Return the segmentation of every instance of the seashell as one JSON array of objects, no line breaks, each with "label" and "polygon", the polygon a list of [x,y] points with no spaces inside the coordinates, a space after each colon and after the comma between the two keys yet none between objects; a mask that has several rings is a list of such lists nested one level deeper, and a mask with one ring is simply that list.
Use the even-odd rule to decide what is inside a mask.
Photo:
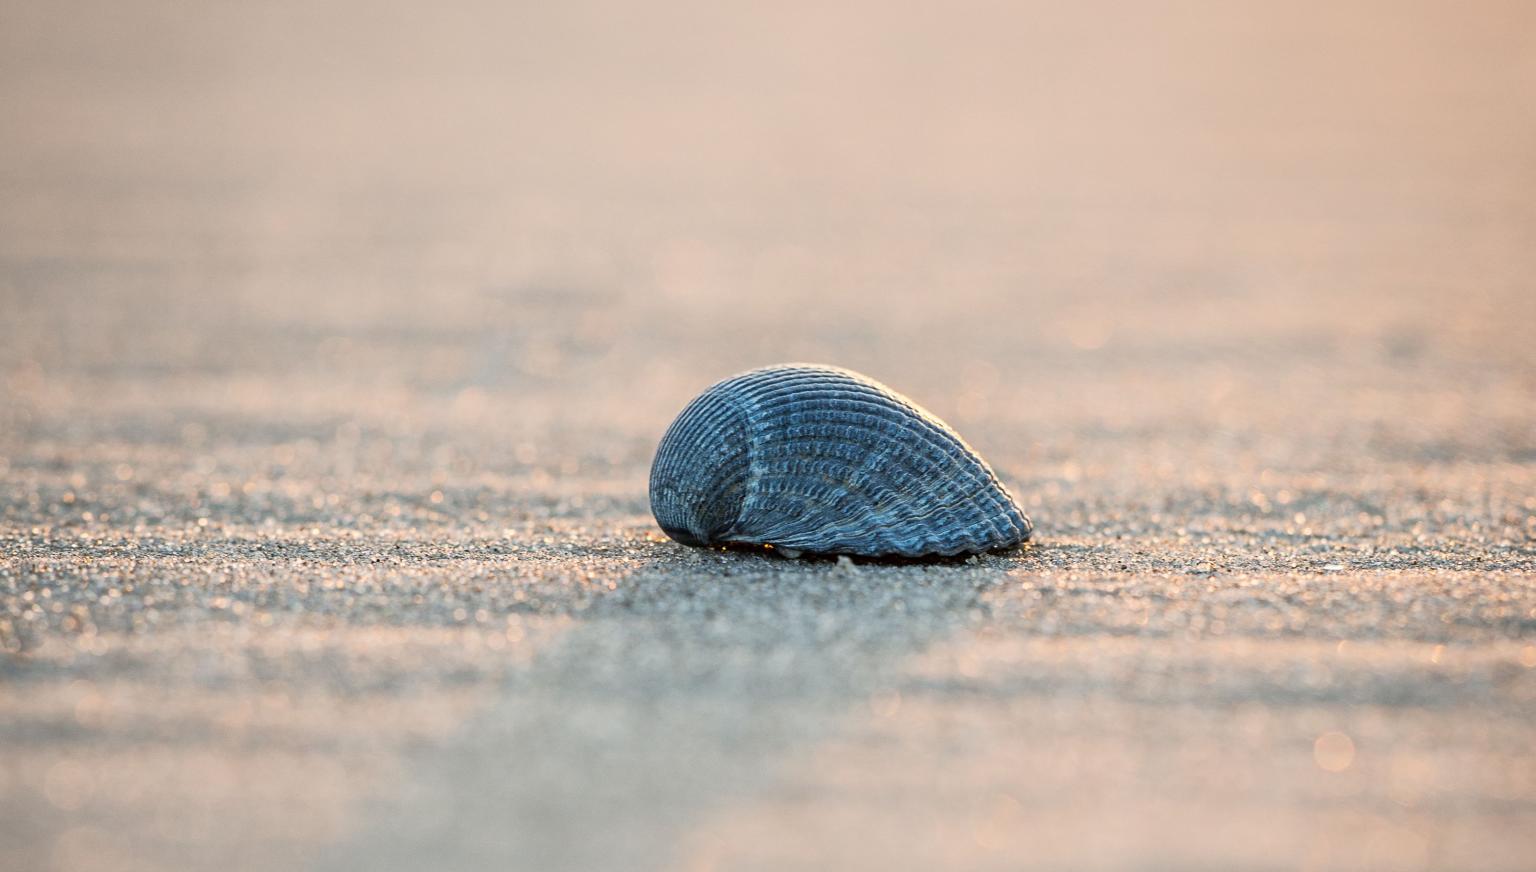
[{"label": "seashell", "polygon": [[789,364],[757,369],[720,381],[691,402],[670,426],[660,442],[650,475],[650,503],[655,520],[670,537],[688,546],[767,545],[791,558],[802,553],[919,557],[973,553],[1017,547],[1028,539],[1033,525],[985,461],[945,423],[890,388],[850,370],[820,365]]}]

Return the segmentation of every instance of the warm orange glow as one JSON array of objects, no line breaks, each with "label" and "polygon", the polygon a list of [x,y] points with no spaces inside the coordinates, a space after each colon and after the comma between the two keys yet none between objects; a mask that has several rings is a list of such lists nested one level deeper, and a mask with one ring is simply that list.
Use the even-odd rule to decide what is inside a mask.
[{"label": "warm orange glow", "polygon": [[1315,741],[1313,751],[1314,759],[1318,767],[1330,772],[1341,772],[1349,768],[1355,759],[1355,746],[1353,740],[1346,734],[1334,731],[1322,733]]}]

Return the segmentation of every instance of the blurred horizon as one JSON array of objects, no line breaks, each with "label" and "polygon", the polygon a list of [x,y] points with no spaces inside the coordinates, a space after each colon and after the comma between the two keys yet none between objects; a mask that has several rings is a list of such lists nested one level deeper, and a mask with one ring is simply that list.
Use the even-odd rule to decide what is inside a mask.
[{"label": "blurred horizon", "polygon": [[7,2],[0,6],[9,140],[53,148],[64,161],[94,153],[104,174],[164,171],[156,154],[175,149],[177,175],[263,173],[295,161],[293,182],[404,182],[425,170],[461,185],[598,184],[652,193],[805,184],[840,193],[897,186],[912,194],[1021,195],[1064,187],[1056,172],[1078,170],[1066,190],[1103,183],[1229,181],[1261,170],[1278,180],[1325,179],[1343,169],[1379,179],[1419,168],[1472,173],[1468,160],[1525,162],[1536,143],[1523,110],[1533,108],[1529,27],[1536,16],[1524,3],[1229,4],[1204,2],[1074,4],[1072,9],[1000,3],[892,7],[871,3],[792,6],[748,11],[678,1],[640,9],[619,3],[530,4],[458,3],[425,10],[414,4]]}]

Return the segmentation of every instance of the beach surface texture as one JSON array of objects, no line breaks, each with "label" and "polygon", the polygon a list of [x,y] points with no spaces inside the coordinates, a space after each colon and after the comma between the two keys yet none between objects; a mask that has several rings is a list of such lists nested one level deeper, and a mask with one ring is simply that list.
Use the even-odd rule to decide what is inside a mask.
[{"label": "beach surface texture", "polygon": [[[1529,3],[1021,4],[732,11],[732,4],[232,4],[0,1],[0,870],[102,870],[1531,870],[1536,860],[1536,20]],[[787,360],[837,364],[881,380],[945,419],[988,460],[1036,524],[1027,551],[930,565],[796,560],[686,548],[664,537],[648,512],[646,477],[661,432],[691,398],[721,377]]]}]

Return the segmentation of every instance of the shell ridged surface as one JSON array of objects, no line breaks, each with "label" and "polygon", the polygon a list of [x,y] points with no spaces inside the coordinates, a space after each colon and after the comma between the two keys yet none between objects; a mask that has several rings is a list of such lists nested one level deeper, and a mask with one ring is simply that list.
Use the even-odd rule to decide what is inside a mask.
[{"label": "shell ridged surface", "polygon": [[686,407],[661,439],[650,475],[650,500],[654,516],[667,535],[688,545],[771,545],[781,550],[865,556],[944,556],[1017,547],[1030,537],[1031,523],[987,464],[946,424],[896,392],[856,372],[828,366],[793,364],[753,370],[715,384]]}]

